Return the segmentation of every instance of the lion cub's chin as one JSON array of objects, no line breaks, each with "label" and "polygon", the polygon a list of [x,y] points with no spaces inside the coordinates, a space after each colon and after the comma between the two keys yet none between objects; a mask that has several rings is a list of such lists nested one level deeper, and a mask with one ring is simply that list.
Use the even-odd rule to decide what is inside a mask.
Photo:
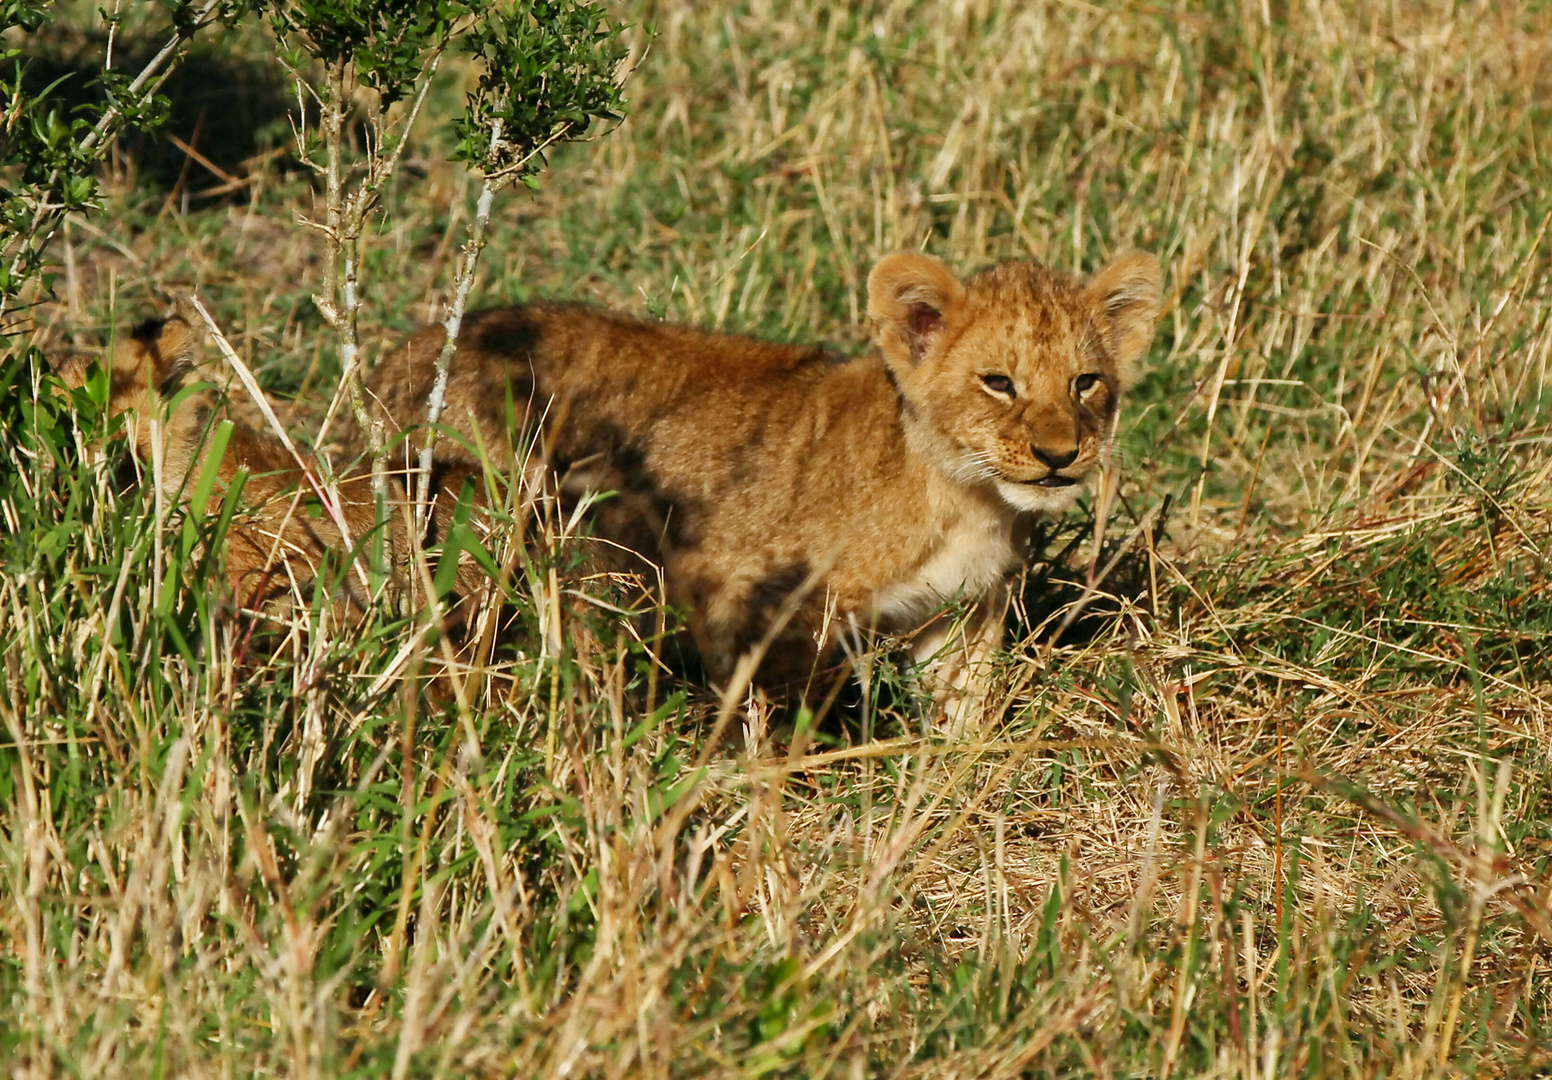
[{"label": "lion cub's chin", "polygon": [[1081,481],[1064,487],[1050,488],[1001,480],[996,480],[995,486],[998,493],[1005,502],[1018,511],[1059,514],[1071,507],[1078,497],[1086,488],[1086,481]]}]

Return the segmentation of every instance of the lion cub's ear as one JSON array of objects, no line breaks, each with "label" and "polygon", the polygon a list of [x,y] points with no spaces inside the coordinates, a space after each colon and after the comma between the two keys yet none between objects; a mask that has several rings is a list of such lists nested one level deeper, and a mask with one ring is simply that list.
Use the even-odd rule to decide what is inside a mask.
[{"label": "lion cub's ear", "polygon": [[898,363],[917,364],[925,357],[944,326],[953,319],[964,299],[964,287],[940,260],[920,253],[897,253],[884,258],[875,266],[868,279],[868,316],[876,328],[877,342],[887,358]]},{"label": "lion cub's ear", "polygon": [[1161,274],[1158,259],[1150,253],[1131,251],[1118,256],[1092,277],[1088,287],[1092,299],[1099,309],[1107,345],[1117,364],[1117,375],[1124,389],[1135,381],[1138,363],[1152,341],[1159,307]]},{"label": "lion cub's ear", "polygon": [[159,396],[171,393],[197,364],[198,338],[189,323],[180,317],[147,320],[116,341],[111,362],[109,412],[115,414],[126,411],[144,412],[152,408]]},{"label": "lion cub's ear", "polygon": [[[110,381],[108,412],[115,414],[128,410],[143,411],[152,404],[151,393],[164,394],[176,387],[182,377],[197,366],[199,337],[189,323],[181,317],[147,320],[127,333],[119,335],[109,359],[100,362],[107,369]],[[50,357],[51,367],[67,387],[83,386],[93,362],[90,355],[70,352]]]},{"label": "lion cub's ear", "polygon": [[136,327],[130,334],[132,343],[120,344],[115,356],[115,376],[121,369],[121,362],[144,382],[163,393],[173,389],[182,378],[197,366],[200,337],[182,316],[175,315],[167,318],[149,320]]}]

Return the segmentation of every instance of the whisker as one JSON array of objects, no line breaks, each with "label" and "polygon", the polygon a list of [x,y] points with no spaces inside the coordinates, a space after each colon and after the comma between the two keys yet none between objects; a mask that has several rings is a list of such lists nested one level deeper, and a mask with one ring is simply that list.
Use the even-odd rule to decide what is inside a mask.
[{"label": "whisker", "polygon": [[994,456],[988,451],[970,451],[961,456],[950,471],[950,475],[954,480],[964,483],[996,479],[1000,474],[996,468]]}]

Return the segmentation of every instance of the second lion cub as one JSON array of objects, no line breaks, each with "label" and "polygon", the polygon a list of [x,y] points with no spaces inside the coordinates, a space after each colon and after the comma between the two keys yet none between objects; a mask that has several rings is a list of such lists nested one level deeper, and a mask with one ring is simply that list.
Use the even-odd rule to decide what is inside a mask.
[{"label": "second lion cub", "polygon": [[[1005,577],[1018,560],[1014,533],[1021,514],[1064,511],[1100,459],[1119,400],[1153,336],[1159,297],[1159,265],[1151,254],[1125,253],[1085,282],[1029,262],[1006,262],[961,281],[934,257],[905,252],[882,259],[868,280],[868,313],[875,346],[860,358],[656,323],[581,305],[542,303],[475,313],[463,325],[443,421],[482,447],[512,448],[521,441],[509,418],[537,433],[534,455],[559,492],[616,491],[597,508],[595,532],[662,565],[669,601],[687,612],[694,641],[713,678],[725,679],[746,649],[766,645],[758,680],[769,688],[800,690],[849,628],[912,631],[955,598],[980,604],[979,649],[994,647],[1001,629]],[[431,326],[380,362],[370,382],[392,428],[421,423],[444,331]],[[443,438],[437,456],[454,466],[467,451]]]}]

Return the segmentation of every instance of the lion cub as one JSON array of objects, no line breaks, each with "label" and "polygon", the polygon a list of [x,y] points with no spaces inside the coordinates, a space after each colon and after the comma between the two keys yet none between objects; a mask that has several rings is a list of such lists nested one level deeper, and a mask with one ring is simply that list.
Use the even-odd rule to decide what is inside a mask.
[{"label": "lion cub", "polygon": [[[758,680],[769,688],[801,691],[846,634],[869,628],[899,633],[917,629],[951,600],[979,604],[967,660],[982,659],[1001,637],[1005,577],[1018,561],[1014,532],[1021,516],[1067,509],[1104,450],[1118,404],[1153,336],[1161,283],[1157,259],[1144,253],[1123,254],[1086,282],[1033,263],[1005,262],[961,282],[936,258],[907,252],[882,259],[868,279],[868,311],[875,348],[859,358],[658,323],[574,304],[539,303],[472,314],[460,334],[443,421],[482,448],[516,448],[525,430],[538,434],[527,468],[542,470],[557,493],[616,492],[597,505],[594,532],[662,566],[668,601],[686,611],[696,646],[714,680],[726,679],[747,650],[764,649]],[[369,381],[388,422],[400,429],[422,422],[444,331],[433,326],[419,332],[379,364]],[[437,454],[447,467],[471,467],[472,456],[445,437]]]},{"label": "lion cub", "polygon": [[[1150,254],[1123,254],[1086,282],[1031,263],[1005,262],[961,282],[938,260],[909,252],[881,260],[868,279],[868,309],[875,347],[860,358],[656,323],[579,305],[544,303],[473,313],[461,333],[443,422],[514,468],[530,433],[538,436],[521,466],[528,479],[565,498],[610,491],[592,510],[595,535],[662,568],[668,601],[686,611],[693,639],[713,679],[726,680],[746,653],[761,659],[757,680],[771,690],[801,693],[846,637],[868,629],[907,633],[931,622],[947,601],[976,605],[970,631],[939,675],[948,699],[1000,640],[1007,573],[1017,564],[1016,527],[1024,515],[1065,510],[1103,452],[1121,394],[1151,340],[1158,306],[1159,266]],[[359,461],[326,496],[311,465],[256,425],[237,417],[226,453],[216,465],[222,490],[246,476],[243,514],[228,533],[226,565],[241,604],[257,609],[306,595],[323,565],[348,566],[377,521],[370,480]],[[132,413],[131,440],[172,499],[188,494],[219,394],[210,388],[175,394],[184,376],[200,372],[196,334],[174,317],[142,326],[110,357],[110,411]],[[383,416],[398,431],[422,421],[445,331],[433,326],[415,334],[377,366],[369,382]],[[432,467],[439,487],[423,544],[445,535],[460,491],[485,466],[456,439],[442,438]],[[407,579],[411,523],[408,470],[394,472],[385,532],[391,584]],[[337,610],[364,610],[366,580],[335,572]],[[456,590],[468,607],[490,589],[474,565],[460,565]],[[56,366],[67,385],[85,381],[87,361],[63,357]],[[942,625],[917,643],[920,656],[942,650]]]},{"label": "lion cub", "polygon": [[[370,473],[358,467],[325,490],[313,459],[295,454],[264,428],[253,409],[229,401],[213,384],[226,381],[204,359],[203,337],[181,316],[147,321],[120,335],[102,365],[109,379],[107,412],[126,417],[125,433],[134,456],[170,501],[187,500],[205,468],[214,466],[217,502],[234,486],[240,486],[243,512],[234,518],[223,543],[224,564],[238,606],[273,614],[295,603],[305,611],[327,565],[335,609],[343,619],[361,614],[370,604],[366,574],[347,572],[378,524]],[[383,529],[390,588],[401,591],[410,552],[402,491]],[[80,387],[86,383],[94,358],[68,352],[51,358],[51,367],[67,387]],[[219,460],[208,456],[213,423],[224,417],[234,422]],[[446,498],[437,503],[426,542],[447,529],[454,501]],[[478,577],[462,567],[458,584],[467,596],[481,591]],[[462,476],[447,475],[455,499]]]}]

